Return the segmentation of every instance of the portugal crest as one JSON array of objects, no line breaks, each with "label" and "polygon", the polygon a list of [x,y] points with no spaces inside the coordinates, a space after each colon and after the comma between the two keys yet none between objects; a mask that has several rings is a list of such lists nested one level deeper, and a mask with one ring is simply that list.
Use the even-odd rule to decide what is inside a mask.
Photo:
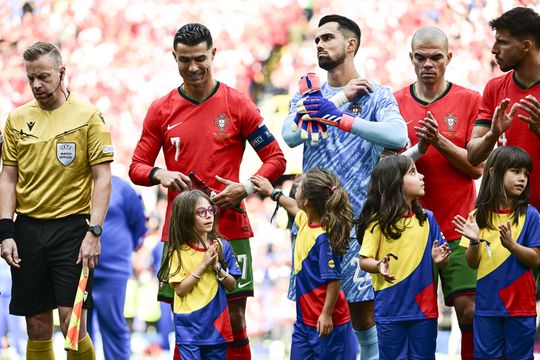
[{"label": "portugal crest", "polygon": [[453,113],[447,113],[444,117],[444,123],[446,124],[447,128],[446,132],[447,131],[450,132],[454,132],[458,122],[458,120],[457,116]]},{"label": "portugal crest", "polygon": [[67,166],[72,163],[75,159],[76,153],[76,143],[72,142],[59,142],[56,146],[56,153],[57,159],[63,164],[61,165]]},{"label": "portugal crest", "polygon": [[228,117],[224,113],[220,113],[214,120],[214,122],[217,127],[217,131],[215,134],[216,137],[222,139],[227,137],[228,135],[226,131],[226,129],[230,123],[230,121]]}]

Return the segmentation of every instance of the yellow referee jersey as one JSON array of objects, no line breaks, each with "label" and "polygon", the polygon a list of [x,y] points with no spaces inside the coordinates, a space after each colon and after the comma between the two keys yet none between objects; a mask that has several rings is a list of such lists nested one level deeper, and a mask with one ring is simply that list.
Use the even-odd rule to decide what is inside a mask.
[{"label": "yellow referee jersey", "polygon": [[53,219],[75,214],[90,214],[92,183],[91,167],[97,164],[113,161],[113,149],[110,133],[98,108],[78,98],[71,94],[62,106],[52,111],[42,110],[35,100],[25,104],[10,113],[6,122],[4,134],[5,139],[2,157],[5,166],[16,166],[18,170],[18,179],[16,187],[16,212],[35,218],[44,219]]}]

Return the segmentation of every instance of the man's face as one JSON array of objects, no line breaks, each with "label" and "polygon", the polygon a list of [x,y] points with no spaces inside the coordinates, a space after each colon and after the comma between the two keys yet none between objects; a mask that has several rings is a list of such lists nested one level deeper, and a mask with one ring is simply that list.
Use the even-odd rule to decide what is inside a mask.
[{"label": "man's face", "polygon": [[417,76],[418,81],[426,85],[431,85],[439,82],[444,79],[446,68],[452,57],[452,53],[447,51],[446,47],[442,41],[424,41],[420,40],[413,43],[412,51],[409,55]]},{"label": "man's face", "polygon": [[[66,69],[63,67],[58,67],[55,63],[53,57],[49,55],[44,55],[33,61],[25,61],[25,67],[27,76],[33,95],[40,106],[46,106],[52,103],[56,100],[61,81],[62,74]],[[53,96],[49,97],[48,93],[53,93]]]},{"label": "man's face", "polygon": [[315,38],[315,42],[317,50],[317,55],[319,66],[323,69],[328,71],[344,63],[346,56],[347,39],[344,36],[341,31],[338,30],[338,23],[334,22],[329,22],[318,28]]},{"label": "man's face", "polygon": [[206,42],[202,42],[196,45],[192,46],[179,43],[173,51],[173,55],[178,66],[179,72],[184,81],[185,85],[192,87],[202,86],[213,80],[211,68],[212,63],[216,50],[215,48],[207,48]]},{"label": "man's face", "polygon": [[501,70],[505,72],[516,68],[522,61],[524,57],[522,42],[514,37],[511,36],[508,31],[502,29],[496,31],[495,41],[491,50],[491,53],[495,55],[495,59]]}]

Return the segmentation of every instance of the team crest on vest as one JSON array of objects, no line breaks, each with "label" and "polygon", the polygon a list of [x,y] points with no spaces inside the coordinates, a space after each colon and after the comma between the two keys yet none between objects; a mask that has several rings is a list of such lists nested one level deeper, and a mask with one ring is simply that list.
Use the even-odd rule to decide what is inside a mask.
[{"label": "team crest on vest", "polygon": [[357,116],[361,113],[362,109],[361,107],[358,103],[354,103],[349,107],[348,112],[354,114],[352,115]]},{"label": "team crest on vest", "polygon": [[214,120],[214,122],[217,127],[218,128],[216,133],[214,134],[217,138],[222,139],[227,137],[228,135],[226,131],[227,126],[231,123],[228,117],[224,113],[220,113]]},{"label": "team crest on vest", "polygon": [[458,120],[457,116],[453,113],[447,113],[444,117],[444,122],[447,126],[447,130],[445,131],[454,132],[455,130],[456,125],[457,127]]},{"label": "team crest on vest", "polygon": [[59,142],[56,146],[56,153],[57,159],[63,164],[61,165],[67,166],[72,163],[75,159],[76,153],[76,143],[72,142]]}]

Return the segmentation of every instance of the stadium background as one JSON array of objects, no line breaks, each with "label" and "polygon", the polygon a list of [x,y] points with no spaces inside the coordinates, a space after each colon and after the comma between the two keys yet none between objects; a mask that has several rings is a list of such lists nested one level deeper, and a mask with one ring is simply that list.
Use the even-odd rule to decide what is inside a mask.
[{"label": "stadium background", "polygon": [[[132,152],[139,137],[144,117],[151,101],[163,95],[182,82],[171,54],[172,36],[180,26],[189,22],[202,22],[211,30],[217,50],[214,66],[215,78],[250,95],[259,106],[268,125],[279,140],[282,120],[288,111],[289,95],[296,91],[299,76],[315,69],[323,79],[326,73],[317,69],[313,34],[320,16],[332,13],[343,14],[357,21],[362,31],[361,48],[356,58],[357,68],[366,78],[397,90],[416,79],[408,57],[411,36],[420,26],[435,25],[447,33],[454,56],[447,70],[447,80],[481,91],[487,80],[500,74],[490,50],[494,35],[488,24],[491,19],[515,6],[530,6],[540,11],[540,2],[532,0],[455,0],[439,1],[417,0],[273,0],[176,0],[0,0],[0,125],[2,129],[9,111],[33,98],[22,65],[22,51],[37,40],[52,42],[60,47],[66,67],[68,88],[101,108],[111,129],[115,148],[114,174],[126,178]],[[257,296],[248,301],[248,326],[255,358],[286,359],[295,315],[294,304],[286,299],[290,261],[290,244],[284,212],[279,214],[276,227],[268,222],[275,206],[271,201],[252,196],[247,201],[255,235],[252,241]],[[160,348],[155,322],[160,315],[154,296],[156,285],[153,274],[151,252],[158,239],[166,202],[156,188],[138,188],[144,198],[151,230],[133,260],[134,274],[125,311],[132,325],[133,359],[170,358]],[[441,359],[455,358],[457,339],[447,331],[451,324],[450,310],[441,306],[439,349]],[[291,150],[280,140],[288,162],[287,174],[299,173],[301,166],[301,148]],[[7,338],[3,336],[0,359],[17,359],[12,330]],[[242,168],[242,179],[254,172],[260,163],[254,152],[248,148]],[[9,272],[4,261],[0,263],[0,286],[9,287]],[[5,336],[5,314],[2,314],[0,329]]]}]

